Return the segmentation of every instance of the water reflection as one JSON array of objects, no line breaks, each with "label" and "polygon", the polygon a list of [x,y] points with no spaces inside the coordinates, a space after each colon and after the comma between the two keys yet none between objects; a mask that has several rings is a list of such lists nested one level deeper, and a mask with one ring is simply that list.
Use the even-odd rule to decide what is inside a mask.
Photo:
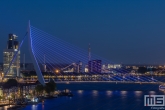
[{"label": "water reflection", "polygon": [[151,95],[155,95],[155,91],[149,91],[150,96]]},{"label": "water reflection", "polygon": [[97,90],[93,90],[92,92],[93,96],[98,96],[98,91]]},{"label": "water reflection", "polygon": [[134,91],[136,97],[140,97],[142,95],[142,91]]},{"label": "water reflection", "polygon": [[106,95],[108,96],[112,95],[112,91],[106,91]]},{"label": "water reflection", "polygon": [[42,110],[44,110],[44,104],[42,104]]},{"label": "water reflection", "polygon": [[32,105],[32,110],[37,110],[37,105]]},{"label": "water reflection", "polygon": [[83,90],[78,90],[78,93],[81,94],[83,93]]},{"label": "water reflection", "polygon": [[0,110],[8,110],[8,108],[15,106],[13,105],[8,105],[6,106],[0,107]]},{"label": "water reflection", "polygon": [[125,100],[127,97],[127,91],[120,91],[120,93],[122,101],[126,101]]},{"label": "water reflection", "polygon": [[121,91],[121,95],[123,95],[127,94],[127,91]]}]

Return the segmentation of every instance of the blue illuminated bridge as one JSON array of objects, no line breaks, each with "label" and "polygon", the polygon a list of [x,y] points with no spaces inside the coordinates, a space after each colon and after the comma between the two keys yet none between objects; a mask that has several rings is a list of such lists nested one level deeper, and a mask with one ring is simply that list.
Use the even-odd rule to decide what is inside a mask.
[{"label": "blue illuminated bridge", "polygon": [[[101,61],[101,64],[114,64],[113,62],[94,54],[90,52],[90,46],[88,51],[82,49],[76,46],[62,40],[43,31],[32,26],[29,21],[28,27],[28,31],[24,37],[28,37],[29,48],[29,52],[37,75],[36,80],[38,77],[38,81],[43,85],[45,85],[45,81],[49,80],[51,78],[55,81],[75,81],[79,82],[84,81],[106,81],[118,83],[119,82],[128,82],[133,83],[131,82],[138,83],[136,82],[145,83],[157,83],[161,82],[161,80],[155,77],[149,76],[143,76],[131,75],[129,70],[125,69],[118,69],[116,73],[112,73],[110,69],[106,68],[101,69],[101,73],[99,72],[86,72],[85,73],[84,68],[88,68],[88,61],[97,60]],[[10,64],[9,69],[17,54],[17,52],[16,52]],[[19,51],[25,39],[26,38],[24,38],[21,43],[19,47]],[[5,74],[5,76],[8,72],[8,70]],[[44,73],[46,74],[44,77]]]}]

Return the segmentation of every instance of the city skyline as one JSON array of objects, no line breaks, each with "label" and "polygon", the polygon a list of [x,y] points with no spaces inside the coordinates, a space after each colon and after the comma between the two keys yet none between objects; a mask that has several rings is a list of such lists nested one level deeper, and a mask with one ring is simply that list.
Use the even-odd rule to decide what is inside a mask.
[{"label": "city skyline", "polygon": [[165,109],[165,12],[165,0],[46,0],[1,0],[0,3],[0,60],[0,110],[13,110],[17,109],[26,110],[94,110],[140,110]]},{"label": "city skyline", "polygon": [[[1,27],[0,35],[2,39],[0,49],[2,53],[6,45],[7,38],[9,33],[13,33],[17,35],[20,42],[22,40],[25,33],[26,33],[28,20],[30,19],[32,23],[39,28],[59,38],[71,43],[88,51],[88,44],[91,43],[91,51],[99,55],[112,61],[117,63],[128,64],[164,64],[165,62],[164,58],[165,54],[164,48],[165,48],[164,38],[165,34],[165,20],[164,22],[165,15],[161,13],[163,13],[165,2],[163,1],[155,2],[157,1],[119,1],[121,2],[113,1],[102,1],[104,2],[95,1],[89,0],[91,1],[83,1],[79,2],[73,1],[68,2],[64,1],[56,2],[58,1],[50,2],[37,1],[33,2],[32,1],[26,2],[12,2],[14,1],[9,2],[1,1],[0,6],[0,11],[2,18],[0,21],[1,24],[0,29]],[[29,59],[25,43],[22,48],[21,53],[26,53],[26,61]],[[2,62],[2,54],[0,54],[0,62]],[[22,61],[22,55],[21,56]]]}]

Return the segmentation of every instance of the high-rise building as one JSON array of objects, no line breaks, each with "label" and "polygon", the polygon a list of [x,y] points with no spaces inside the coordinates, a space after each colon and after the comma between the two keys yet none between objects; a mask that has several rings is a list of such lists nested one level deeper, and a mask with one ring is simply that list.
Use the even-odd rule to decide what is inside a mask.
[{"label": "high-rise building", "polygon": [[100,60],[90,60],[92,61],[88,61],[88,72],[99,73],[101,73],[102,64],[101,66],[102,61]]},{"label": "high-rise building", "polygon": [[82,72],[82,62],[80,60],[76,65],[76,66],[75,70],[74,68],[75,72],[80,73]]},{"label": "high-rise building", "polygon": [[[3,55],[3,71],[5,74],[7,71],[6,77],[7,76],[10,77],[15,77],[20,75],[20,51],[18,50],[19,44],[19,42],[17,40],[17,36],[13,34],[9,34],[9,36],[7,44],[7,48],[5,50],[4,48]],[[15,59],[11,65],[9,70],[8,73],[7,70],[8,70],[10,63],[12,60],[14,56],[14,54],[18,51],[19,51],[15,58]]]}]

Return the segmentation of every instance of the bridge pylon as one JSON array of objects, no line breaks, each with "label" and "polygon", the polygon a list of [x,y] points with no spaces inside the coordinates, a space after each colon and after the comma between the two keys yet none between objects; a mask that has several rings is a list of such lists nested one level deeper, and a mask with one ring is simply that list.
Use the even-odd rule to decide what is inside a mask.
[{"label": "bridge pylon", "polygon": [[29,43],[28,41],[29,48],[29,52],[31,56],[32,61],[34,66],[34,68],[36,72],[38,77],[38,81],[44,86],[45,85],[45,81],[43,77],[42,73],[38,64],[37,61],[36,57],[34,53],[33,46],[33,40],[31,34],[31,28],[30,21],[29,19],[28,26],[28,39]]}]

